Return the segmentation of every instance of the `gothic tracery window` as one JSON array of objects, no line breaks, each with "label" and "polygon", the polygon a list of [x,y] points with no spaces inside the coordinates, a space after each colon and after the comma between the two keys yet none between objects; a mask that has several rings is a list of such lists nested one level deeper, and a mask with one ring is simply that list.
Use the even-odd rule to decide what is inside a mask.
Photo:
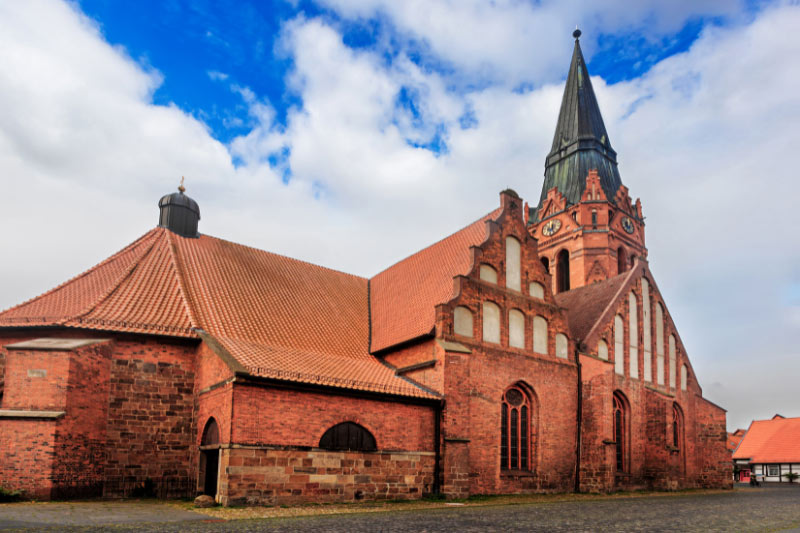
[{"label": "gothic tracery window", "polygon": [[505,470],[530,470],[530,436],[531,432],[530,423],[530,413],[531,409],[529,397],[520,387],[515,386],[508,389],[503,396],[501,415],[501,468]]}]

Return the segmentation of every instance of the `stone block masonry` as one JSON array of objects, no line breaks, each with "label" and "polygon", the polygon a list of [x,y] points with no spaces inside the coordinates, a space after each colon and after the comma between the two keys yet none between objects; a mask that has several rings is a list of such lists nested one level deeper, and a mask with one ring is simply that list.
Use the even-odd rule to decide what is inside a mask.
[{"label": "stone block masonry", "polygon": [[416,499],[431,491],[433,482],[434,454],[430,452],[356,452],[291,449],[276,447],[242,447],[234,446],[221,449],[221,465],[222,471],[219,500],[224,505],[253,505],[292,504],[310,501],[321,502],[333,502],[388,499]]}]

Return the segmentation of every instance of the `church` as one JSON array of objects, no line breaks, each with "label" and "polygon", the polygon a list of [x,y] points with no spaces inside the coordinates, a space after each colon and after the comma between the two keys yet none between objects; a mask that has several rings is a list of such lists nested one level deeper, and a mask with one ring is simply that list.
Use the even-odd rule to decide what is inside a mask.
[{"label": "church", "polygon": [[574,50],[539,201],[529,206],[514,190],[501,191],[497,208],[454,233],[367,279],[199,233],[200,207],[183,190],[160,198],[158,226],[101,263],[43,294],[0,313],[0,486],[38,498],[212,495],[221,505],[261,505],[384,499],[413,499],[436,493],[454,499],[483,494],[732,487],[725,410],[705,399],[675,324],[648,264],[643,209],[623,184],[575,31]]}]

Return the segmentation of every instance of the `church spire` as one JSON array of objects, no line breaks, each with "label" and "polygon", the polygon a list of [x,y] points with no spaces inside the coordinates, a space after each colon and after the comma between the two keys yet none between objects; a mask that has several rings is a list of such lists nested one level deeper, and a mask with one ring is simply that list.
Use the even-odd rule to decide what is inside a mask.
[{"label": "church spire", "polygon": [[593,89],[579,42],[581,31],[577,28],[573,34],[575,43],[570,67],[563,96],[558,120],[551,150],[545,162],[545,177],[540,202],[540,209],[549,190],[555,187],[565,198],[568,207],[579,202],[585,188],[587,176],[590,170],[596,169],[606,197],[613,202],[621,181],[617,167],[616,152],[612,149]]}]

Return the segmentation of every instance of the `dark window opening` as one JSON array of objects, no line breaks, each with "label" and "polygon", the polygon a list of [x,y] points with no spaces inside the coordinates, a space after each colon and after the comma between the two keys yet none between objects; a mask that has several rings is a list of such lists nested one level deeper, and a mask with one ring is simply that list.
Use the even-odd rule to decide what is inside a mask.
[{"label": "dark window opening", "polygon": [[557,292],[564,292],[570,290],[569,253],[567,250],[562,250],[557,257]]},{"label": "dark window opening", "polygon": [[528,470],[530,466],[530,409],[528,396],[519,387],[511,387],[504,395],[501,410],[501,469]]},{"label": "dark window opening", "polygon": [[550,273],[549,266],[549,259],[545,257],[541,257],[543,258],[540,258],[541,262],[543,265],[545,269],[548,274]]},{"label": "dark window opening", "polygon": [[627,424],[626,407],[625,402],[619,393],[614,393],[613,400],[613,428],[616,451],[615,449],[616,467],[617,472],[627,472],[627,462],[626,458],[628,438],[627,437]]},{"label": "dark window opening", "polygon": [[626,271],[626,256],[624,248],[620,247],[617,251],[618,267],[618,274],[621,274]]},{"label": "dark window opening", "polygon": [[673,430],[673,445],[675,448],[680,450],[682,447],[682,439],[683,429],[682,414],[677,404],[673,404],[672,414],[673,422],[672,426]]},{"label": "dark window opening", "polygon": [[591,218],[592,222],[593,229],[597,229],[598,221],[597,212],[596,210],[592,210]]},{"label": "dark window opening", "polygon": [[216,420],[212,417],[207,422],[202,434],[201,443],[201,447],[212,447],[208,449],[201,448],[199,470],[200,480],[202,484],[200,488],[203,494],[216,497],[217,493],[219,472],[219,428]]},{"label": "dark window opening", "polygon": [[374,436],[365,428],[353,422],[345,422],[336,425],[328,429],[323,435],[319,443],[319,447],[324,449],[331,450],[370,451],[375,451],[377,448]]}]

